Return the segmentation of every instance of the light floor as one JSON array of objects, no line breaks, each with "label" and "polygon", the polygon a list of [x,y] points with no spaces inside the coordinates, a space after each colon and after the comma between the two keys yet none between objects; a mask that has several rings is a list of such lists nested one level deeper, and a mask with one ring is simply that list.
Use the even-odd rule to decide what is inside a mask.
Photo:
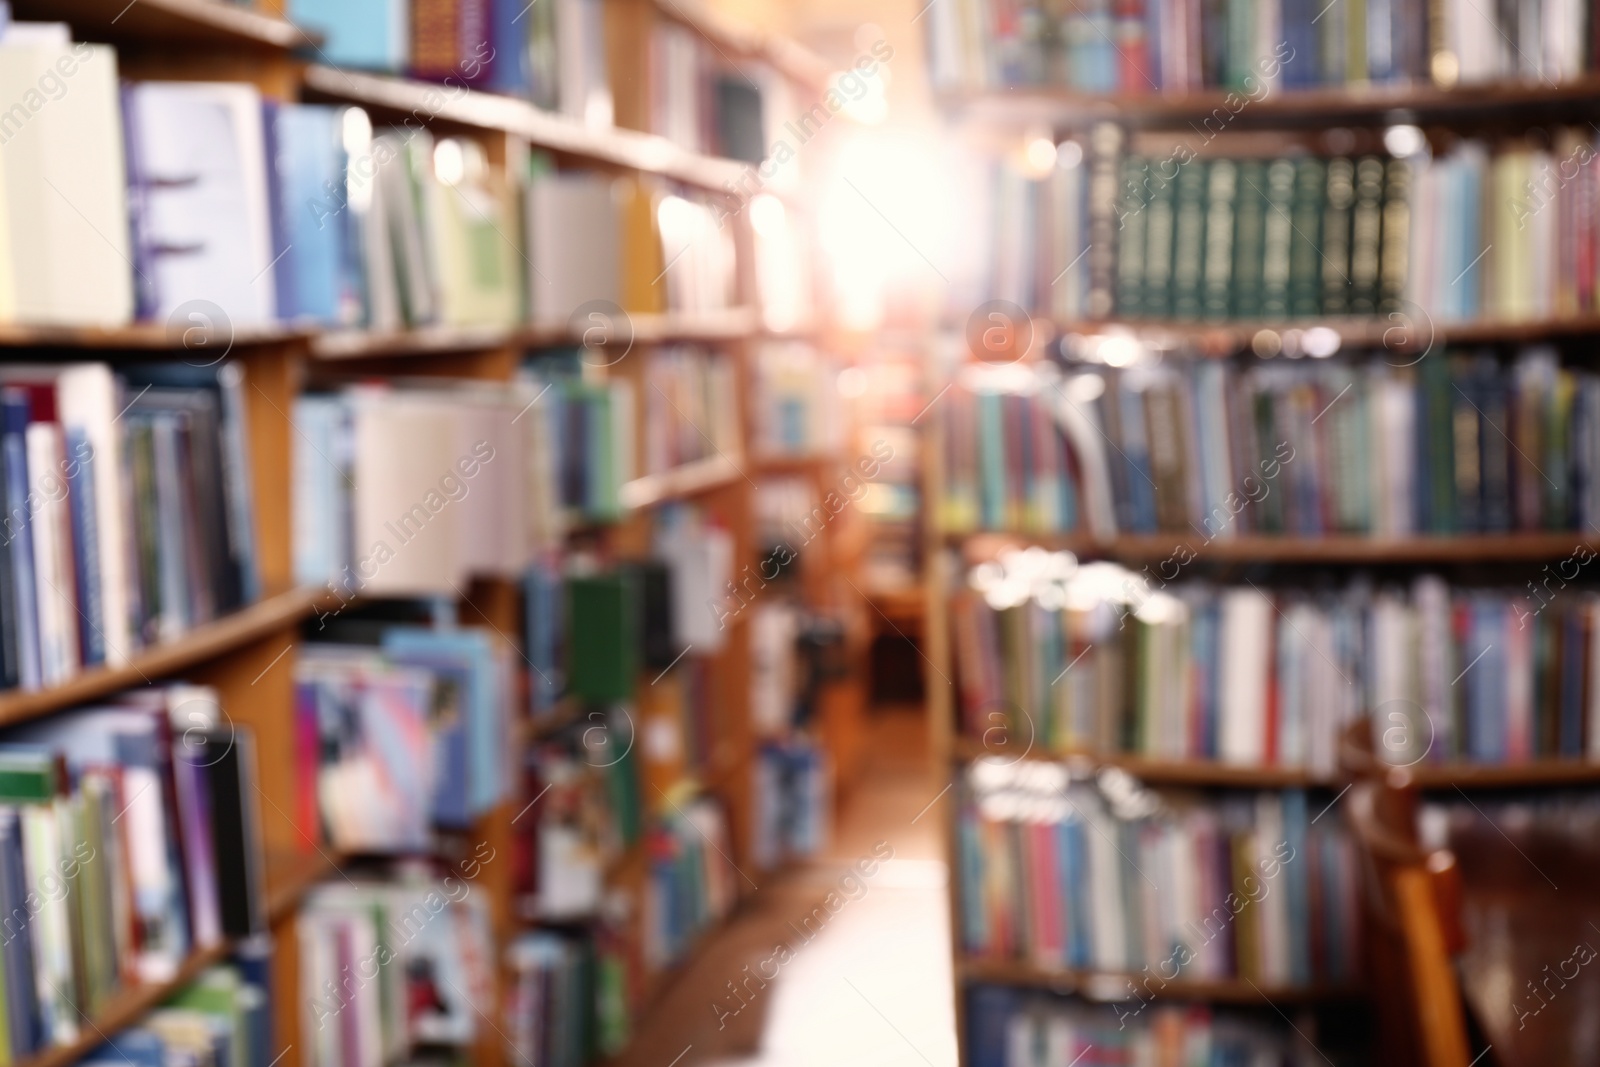
[{"label": "light floor", "polygon": [[[951,798],[928,764],[922,716],[882,712],[875,721],[865,771],[840,813],[838,834],[822,858],[767,881],[757,871],[746,871],[760,888],[753,900],[688,966],[646,1020],[617,1067],[952,1067],[956,1064],[945,862],[941,840]],[[841,880],[855,861],[873,857],[874,847],[894,852],[860,887]],[[783,963],[779,945],[788,946],[792,957]],[[763,986],[759,976],[777,974]]]}]

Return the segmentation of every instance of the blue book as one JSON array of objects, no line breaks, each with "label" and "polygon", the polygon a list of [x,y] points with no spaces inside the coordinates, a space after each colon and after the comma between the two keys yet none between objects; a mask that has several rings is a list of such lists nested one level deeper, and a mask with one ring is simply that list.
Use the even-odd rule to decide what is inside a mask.
[{"label": "blue book", "polygon": [[279,318],[334,326],[351,319],[360,302],[343,270],[352,215],[347,204],[346,173],[347,159],[343,144],[343,109],[329,105],[269,105],[266,127],[274,143],[275,182],[276,277]]},{"label": "blue book", "polygon": [[287,15],[290,21],[322,35],[324,41],[311,58],[328,65],[400,73],[407,69],[410,62],[410,0],[289,0]]},{"label": "blue book", "polygon": [[962,1061],[970,1067],[1008,1067],[1007,1055],[1009,1024],[1012,1017],[1021,1007],[1021,997],[1017,990],[1005,987],[979,984],[968,988],[966,996],[966,1031],[967,1047]]},{"label": "blue book", "polygon": [[26,390],[7,388],[0,395],[0,455],[5,465],[5,537],[15,579],[19,681],[24,688],[38,688],[43,682],[32,535],[32,515],[28,502],[28,479],[25,432],[31,417],[31,405]]},{"label": "blue book", "polygon": [[1140,533],[1157,533],[1157,523],[1153,481],[1148,450],[1143,393],[1131,387],[1126,375],[1119,375],[1116,382],[1118,410],[1121,433],[1120,445],[1128,472],[1126,479],[1131,505],[1132,531]]},{"label": "blue book", "polygon": [[423,628],[397,627],[385,631],[382,647],[387,657],[398,663],[424,667],[453,679],[460,692],[459,720],[436,724],[441,762],[434,811],[435,820],[446,827],[464,828],[501,799],[505,789],[501,745],[509,726],[504,717],[504,698],[490,636],[482,630],[437,631]]},{"label": "blue book", "polygon": [[[1293,58],[1281,66],[1283,88],[1304,88],[1316,85],[1318,80],[1316,28],[1312,21],[1321,5],[1312,0],[1282,0],[1281,15],[1284,41],[1292,50]],[[1371,4],[1380,0],[1368,0],[1370,12]]]},{"label": "blue book", "polygon": [[[93,464],[85,462],[68,467],[68,504],[74,550],[73,559],[78,605],[77,613],[81,662],[85,668],[105,663],[104,610],[99,552],[99,533],[96,508]],[[64,431],[68,456],[90,455],[86,434],[81,427],[65,427]]]},{"label": "blue book", "polygon": [[1566,654],[1561,658],[1562,672],[1559,713],[1559,755],[1568,758],[1581,758],[1583,754],[1582,735],[1584,666],[1586,658],[1583,621],[1578,613],[1568,611],[1562,617],[1562,642]]},{"label": "blue book", "polygon": [[990,393],[978,393],[975,398],[977,407],[980,462],[982,467],[980,482],[982,496],[980,504],[981,526],[988,529],[1005,529],[1006,470],[1001,396]]},{"label": "blue book", "polygon": [[1292,985],[1305,985],[1312,981],[1311,913],[1309,871],[1307,859],[1308,803],[1304,790],[1292,789],[1282,795],[1284,836],[1292,851],[1293,859],[1283,863],[1277,874],[1287,895],[1290,972]]},{"label": "blue book", "polygon": [[46,1039],[35,977],[31,922],[32,912],[24,903],[30,891],[26,883],[21,825],[17,808],[0,805],[0,905],[5,916],[5,935],[0,953],[6,972],[6,1008],[14,1054],[25,1055],[41,1048]]},{"label": "blue book", "polygon": [[1060,823],[1061,845],[1060,851],[1061,875],[1061,889],[1068,916],[1067,963],[1073,969],[1086,970],[1093,967],[1091,925],[1089,911],[1089,877],[1087,867],[1087,846],[1084,820],[1073,814]]},{"label": "blue book", "polygon": [[987,944],[989,936],[983,902],[983,877],[984,861],[976,812],[970,808],[963,808],[957,824],[961,887],[960,899],[963,943],[969,952],[981,951]]},{"label": "blue book", "polygon": [[129,1029],[117,1034],[80,1063],[79,1067],[155,1067],[166,1067],[166,1044],[153,1032],[142,1029]]}]

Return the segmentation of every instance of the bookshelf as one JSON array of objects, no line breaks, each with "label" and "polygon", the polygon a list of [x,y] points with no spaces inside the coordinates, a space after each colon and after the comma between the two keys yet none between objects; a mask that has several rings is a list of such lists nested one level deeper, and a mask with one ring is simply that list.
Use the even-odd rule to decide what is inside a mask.
[{"label": "bookshelf", "polygon": [[[1153,500],[1165,492],[1203,492],[1217,469],[1194,452],[1210,446],[1196,422],[1204,418],[1214,430],[1218,420],[1263,423],[1260,433],[1293,434],[1290,421],[1273,421],[1284,409],[1233,407],[1246,393],[1229,393],[1226,405],[1205,408],[1196,393],[1184,393],[1183,405],[1144,408],[1165,382],[1201,380],[1201,368],[1233,368],[1264,380],[1309,382],[1319,373],[1314,367],[1350,369],[1321,401],[1333,400],[1344,383],[1372,368],[1375,378],[1432,360],[1425,370],[1438,374],[1449,359],[1453,375],[1469,358],[1489,366],[1491,350],[1498,374],[1537,346],[1564,382],[1593,371],[1588,344],[1600,328],[1591,306],[1540,304],[1537,313],[1503,314],[1498,290],[1484,289],[1472,313],[1447,313],[1434,303],[1441,287],[1426,284],[1434,246],[1427,239],[1446,226],[1443,214],[1385,216],[1382,226],[1385,241],[1398,218],[1413,243],[1400,250],[1398,262],[1413,273],[1401,276],[1389,300],[1371,302],[1372,315],[1316,314],[1317,308],[1348,309],[1326,293],[1335,293],[1319,234],[1326,223],[1322,197],[1326,192],[1329,216],[1335,217],[1332,183],[1317,185],[1317,200],[1298,202],[1309,214],[1295,214],[1292,240],[1312,252],[1309,274],[1317,278],[1300,311],[1261,311],[1230,287],[1217,298],[1207,278],[1225,287],[1241,285],[1236,270],[1247,258],[1233,245],[1213,257],[1216,233],[1244,234],[1242,200],[1206,184],[1198,200],[1190,193],[1171,193],[1184,180],[1163,169],[1164,188],[1158,201],[1155,188],[1158,161],[1166,168],[1176,161],[1184,173],[1221,176],[1223,190],[1247,162],[1294,156],[1297,177],[1309,156],[1328,163],[1333,157],[1402,159],[1397,186],[1408,189],[1408,206],[1417,208],[1415,173],[1433,177],[1482,146],[1487,166],[1511,166],[1525,154],[1558,160],[1566,151],[1562,126],[1586,128],[1600,91],[1600,79],[1591,69],[1554,77],[1528,75],[1483,82],[1431,85],[1427,80],[1368,81],[1351,74],[1352,85],[1286,85],[1255,69],[1250,81],[1254,89],[1244,101],[1244,89],[1092,92],[1068,86],[1069,79],[1107,79],[1126,88],[1152,76],[1201,82],[1195,64],[1238,46],[1232,38],[1224,41],[1210,23],[1210,9],[1201,44],[1197,22],[1174,30],[1168,15],[1183,10],[1160,1],[1119,9],[1118,24],[1126,32],[1100,56],[1111,65],[1096,64],[1099,44],[1084,48],[1075,33],[1092,40],[1073,13],[1063,14],[1059,26],[1047,5],[1024,5],[1025,11],[980,2],[959,3],[928,31],[934,96],[952,136],[959,135],[991,162],[988,212],[974,211],[974,229],[985,230],[979,246],[993,257],[987,276],[980,275],[970,304],[990,297],[1020,306],[1029,317],[1030,349],[1018,360],[1101,375],[1105,382],[1138,382],[1095,406],[1099,396],[1086,388],[1076,403],[1098,414],[1075,424],[1067,434],[1080,461],[1083,454],[1101,449],[1110,457],[1107,468],[1137,482],[1136,470],[1146,471]],[[1009,614],[1009,629],[966,628],[952,599],[978,564],[988,565],[992,576],[1004,555],[1016,559],[1016,549],[1071,553],[1080,560],[1118,564],[1146,583],[1110,614],[1110,628],[1120,630],[1115,610],[1131,625],[1134,604],[1142,608],[1155,589],[1185,610],[1203,601],[1181,598],[1191,586],[1223,582],[1248,590],[1249,578],[1285,595],[1281,610],[1369,580],[1376,588],[1401,584],[1424,569],[1450,576],[1450,604],[1466,602],[1476,592],[1516,595],[1529,575],[1553,572],[1560,561],[1595,551],[1595,531],[1579,521],[1448,526],[1452,529],[1512,531],[1359,536],[1335,531],[1370,527],[1324,524],[1326,536],[1265,532],[1274,528],[1267,522],[1214,537],[1197,522],[1186,526],[1182,505],[1171,516],[1149,521],[1143,512],[1125,512],[1095,528],[1116,533],[1091,534],[1087,481],[1074,481],[1076,524],[1063,524],[1064,533],[1040,533],[1051,526],[1049,496],[1011,490],[1027,481],[1011,464],[1018,448],[1033,475],[1048,480],[1053,460],[1040,461],[1037,441],[1015,431],[1017,408],[996,406],[998,428],[1006,440],[977,462],[978,499],[952,494],[948,511],[960,516],[953,530],[940,521],[945,488],[955,484],[962,495],[974,483],[964,448],[990,448],[978,435],[997,426],[968,433],[980,423],[956,422],[954,454],[943,439],[944,421],[923,418],[925,498],[929,502],[923,533],[926,573],[926,672],[934,744],[950,771],[951,794],[940,801],[949,821],[952,870],[972,865],[981,872],[969,881],[953,874],[951,886],[957,1015],[963,1062],[1017,1063],[1016,1054],[1001,1047],[1006,1029],[993,1009],[998,999],[985,999],[982,1019],[973,1027],[974,990],[1036,991],[1017,993],[1011,1011],[1025,1011],[1037,992],[1071,993],[1089,1001],[1127,1000],[1125,976],[1037,966],[1027,959],[1031,944],[1002,959],[972,958],[966,948],[972,927],[1004,923],[986,912],[968,923],[966,889],[980,881],[979,908],[989,906],[986,878],[1011,886],[1020,902],[1046,894],[1019,865],[1029,862],[1026,844],[993,860],[987,850],[994,843],[969,829],[961,789],[982,769],[1015,772],[1018,779],[1055,781],[1056,770],[1076,784],[1119,772],[1148,787],[1155,796],[1174,797],[1180,811],[1197,796],[1227,798],[1252,793],[1259,798],[1295,792],[1310,797],[1309,809],[1324,830],[1339,817],[1349,773],[1305,765],[1157,757],[1141,753],[1192,749],[1151,743],[1151,732],[1174,726],[1164,719],[1158,682],[1149,682],[1154,660],[1170,661],[1195,653],[1187,644],[1179,651],[1161,643],[1159,623],[1114,647],[1128,655],[1116,684],[1126,685],[1131,696],[1117,691],[1123,717],[1113,747],[1139,748],[1139,752],[1076,750],[1083,746],[1052,737],[1055,747],[1030,733],[1018,733],[1014,722],[1050,720],[1049,731],[1061,730],[1059,721],[1083,714],[1077,690],[1063,697],[1049,680],[1085,647],[1107,642],[1102,618],[1052,642],[1037,635],[1090,617],[1057,601],[1031,617],[1015,609],[1019,598],[1036,606],[1045,602],[1034,593],[998,592],[991,609]],[[1562,759],[1541,748],[1468,763],[1468,755],[1423,758],[1408,768],[1413,779],[1430,796],[1459,799],[1458,791],[1527,795],[1543,790],[1591,785],[1600,779],[1592,748],[1562,749]],[[1370,1010],[1364,981],[1282,987],[1227,978],[1219,981],[1172,981],[1153,995],[1213,1004],[1265,1007],[1269,1002],[1330,1019],[1338,1005]],[[1266,54],[1281,33],[1313,67],[1292,77],[1338,81],[1345,77],[1339,62],[1329,76],[1327,53],[1315,51],[1337,36],[1341,50],[1347,28],[1311,24],[1310,36],[1294,36],[1304,25],[1292,21],[1321,11],[1321,4],[1302,11],[1290,4],[1226,5],[1227,33],[1238,33],[1240,13],[1269,11],[1284,24],[1256,30],[1259,52],[1245,52],[1250,61]],[[990,699],[1003,692],[1008,700],[1024,701],[1023,716],[990,715],[997,725],[980,741],[974,709],[961,706],[968,687]],[[1014,801],[1023,813],[1009,816],[985,814],[982,832],[1016,833],[1023,839],[1036,824],[1057,825],[1025,801]],[[961,382],[977,391],[979,375],[964,373],[971,365],[932,367],[927,378],[926,396]],[[1522,262],[1500,261],[1494,268],[1494,285],[1544,269],[1546,245]],[[998,508],[1005,518],[998,521],[987,511],[996,499],[983,499],[983,462],[1005,467]],[[1134,440],[1123,435],[1117,404],[1149,414],[1126,416],[1139,430],[1145,451],[1138,461],[1119,454]],[[1136,466],[1155,455],[1155,435],[1164,431],[1180,458],[1177,467]],[[1406,21],[1404,31],[1413,43],[1437,37],[1446,17],[1435,10],[1420,27]],[[1503,225],[1504,216],[1493,214],[1515,195],[1496,192],[1481,201],[1484,226]],[[966,332],[972,346],[971,306],[949,308],[948,333]],[[1031,903],[1016,903],[1009,920],[1028,930],[1037,921]],[[1329,481],[1321,470],[1288,492],[1329,492]],[[981,676],[976,683],[957,669],[965,662],[981,660],[976,675],[995,662],[999,677]],[[1118,483],[1107,490],[1121,509],[1130,498],[1143,503],[1143,485],[1135,493]],[[1371,722],[1374,735],[1387,724],[1360,696],[1355,715]],[[1481,706],[1505,709],[1514,699],[1480,679],[1490,695]],[[1423,20],[1419,9],[1393,9],[1397,48],[1403,20]],[[996,636],[1000,651],[992,660],[988,651],[970,656],[970,645]],[[1177,48],[1187,58],[1172,66],[1163,34],[1176,33]],[[1401,147],[1388,150],[1386,128],[1400,127],[1392,144],[1422,142],[1414,154]],[[1008,395],[1030,388],[993,383],[981,387]],[[1316,331],[1315,359],[1299,342]],[[1156,481],[1181,469],[1190,482]],[[1064,389],[1068,376],[1041,378]],[[1442,184],[1427,186],[1431,207]],[[1564,233],[1575,228],[1564,219],[1552,229]],[[1097,440],[1080,450],[1073,436]],[[1206,85],[1222,77],[1204,67]],[[1445,709],[1465,708],[1465,701],[1443,702]],[[1327,412],[1319,401],[1305,417]],[[1048,700],[1048,706],[1027,705],[1030,697]],[[1435,50],[1457,46],[1432,39]],[[1309,238],[1302,232],[1309,217],[1314,227]],[[1269,670],[1294,670],[1275,660]],[[1308,530],[1284,522],[1277,530]],[[1237,80],[1238,74],[1230,64],[1226,80]],[[1103,342],[1114,340],[1121,346],[1114,353]],[[1056,649],[1068,649],[1059,663],[1053,657]],[[1178,263],[1187,248],[1195,259]],[[981,361],[986,353],[973,351],[970,360]],[[1481,645],[1461,658],[1457,671]],[[1230,708],[1217,706],[1218,716],[1228,716]],[[1047,384],[1036,385],[1038,393],[1050,394]],[[1032,523],[1035,530],[1005,529]],[[1165,239],[1166,260],[1156,250]],[[1568,272],[1557,268],[1553,284]],[[1431,529],[1421,523],[1401,530]],[[1190,681],[1196,690],[1210,681]]]},{"label": "bookshelf", "polygon": [[[316,991],[300,988],[301,960],[296,921],[303,896],[358,861],[302,836],[296,823],[295,667],[320,612],[366,603],[321,586],[295,586],[292,464],[297,432],[289,416],[307,386],[328,380],[411,381],[466,379],[509,386],[531,351],[579,346],[586,339],[568,329],[518,324],[505,326],[436,326],[378,331],[275,326],[227,328],[208,338],[244,368],[261,598],[242,609],[143,650],[122,666],[89,670],[58,686],[0,694],[0,726],[25,722],[145,684],[180,678],[215,687],[232,722],[252,729],[258,752],[266,903],[272,946],[272,1064],[295,1067],[311,1061],[302,1036],[304,1006]],[[280,102],[330,102],[362,106],[376,125],[405,121],[477,143],[490,167],[503,174],[539,148],[557,164],[721,195],[749,165],[693,151],[643,130],[642,114],[613,125],[590,125],[487,91],[446,92],[436,83],[340,68],[323,61],[322,40],[281,17],[283,0],[250,7],[214,0],[138,0],[132,5],[99,0],[14,4],[16,18],[68,22],[76,39],[112,44],[124,74],[140,79],[245,81]],[[625,511],[615,520],[575,525],[568,541],[612,561],[641,559],[650,552],[655,513],[666,505],[693,503],[733,534],[735,569],[758,560],[751,532],[751,474],[764,473],[742,441],[738,450],[628,481],[621,490]],[[728,814],[731,863],[747,865],[751,834],[748,624],[739,618],[705,670],[719,743],[699,770],[644,760],[639,768],[641,806],[648,814],[687,784],[719,799]],[[772,338],[756,305],[748,219],[735,219],[736,301],[723,311],[630,313],[630,351],[613,367],[585,369],[585,380],[632,379],[637,394],[658,351],[678,343],[711,347],[732,361],[740,400],[747,395],[752,346]],[[792,41],[742,30],[696,8],[605,0],[613,88],[619,98],[647,84],[646,26],[668,18],[737,57],[814,88],[826,81],[828,66]],[[111,328],[0,325],[0,345],[20,361],[41,350],[55,358],[127,363],[184,359],[183,339],[158,323]],[[492,846],[500,861],[482,865],[471,885],[485,899],[496,952],[528,926],[516,900],[517,818],[537,799],[519,795],[512,792],[458,837]],[[87,1020],[82,1039],[18,1061],[21,1067],[67,1067],[165,1001],[236,947],[226,942],[188,956],[170,981],[132,986]],[[481,630],[519,655],[525,608],[519,579],[477,577],[449,605],[462,627]],[[635,957],[642,938],[642,902],[653,874],[648,839],[642,838],[608,865],[603,879],[635,902],[626,938]],[[466,1061],[492,1067],[512,1056],[494,1024],[510,980],[508,966],[497,958],[483,1025]],[[585,710],[570,700],[539,723],[522,722],[505,742],[517,753],[579,722]],[[648,971],[630,996],[634,1016],[650,1011],[684,961]],[[656,671],[636,678],[637,706],[643,715]],[[621,266],[653,284],[654,268],[625,259]],[[718,932],[714,924],[695,936],[691,956]],[[810,325],[784,331],[786,337],[815,337]],[[740,898],[751,888],[736,877]]]}]

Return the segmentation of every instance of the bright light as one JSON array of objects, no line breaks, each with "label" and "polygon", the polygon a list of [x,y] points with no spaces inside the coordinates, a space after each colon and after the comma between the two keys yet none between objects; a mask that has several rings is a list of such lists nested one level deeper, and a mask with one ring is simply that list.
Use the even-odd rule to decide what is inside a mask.
[{"label": "bright light", "polygon": [[436,144],[434,152],[434,168],[437,179],[444,185],[453,187],[460,184],[466,173],[466,162],[460,143],[453,139],[443,139]]},{"label": "bright light", "polygon": [[1414,125],[1396,125],[1385,130],[1383,138],[1385,147],[1390,154],[1398,158],[1406,158],[1420,153],[1427,145],[1426,137],[1421,129]]},{"label": "bright light", "polygon": [[1041,136],[1030,140],[1025,150],[1026,161],[1031,171],[1040,175],[1047,173],[1057,162],[1057,146],[1050,138]]},{"label": "bright light", "polygon": [[1139,360],[1143,354],[1143,349],[1139,342],[1132,337],[1123,335],[1104,336],[1097,345],[1097,354],[1102,362],[1114,367],[1126,367]]},{"label": "bright light", "polygon": [[1082,146],[1077,141],[1067,140],[1056,146],[1056,164],[1059,169],[1066,170],[1075,169],[1082,162],[1084,155]]},{"label": "bright light", "polygon": [[857,367],[846,367],[838,376],[837,387],[839,395],[846,399],[854,399],[863,396],[866,392],[868,383],[866,374]]},{"label": "bright light", "polygon": [[769,194],[759,194],[750,203],[751,222],[756,233],[764,237],[775,237],[783,233],[786,227],[785,209],[781,200]]},{"label": "bright light", "polygon": [[960,160],[949,157],[947,142],[932,131],[886,128],[870,131],[848,130],[831,164],[818,209],[819,239],[834,286],[841,324],[848,329],[870,329],[880,321],[884,297],[890,293],[938,291],[954,271],[959,210],[955,185]]}]

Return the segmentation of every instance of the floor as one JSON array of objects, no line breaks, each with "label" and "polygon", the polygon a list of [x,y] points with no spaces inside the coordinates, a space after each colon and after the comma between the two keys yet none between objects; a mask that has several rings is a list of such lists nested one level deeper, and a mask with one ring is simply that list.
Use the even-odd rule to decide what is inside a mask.
[{"label": "floor", "polygon": [[[837,836],[822,858],[767,880],[750,871],[760,889],[751,902],[691,963],[646,1020],[617,1067],[952,1067],[956,1064],[945,868],[941,839],[949,801],[926,758],[925,723],[921,715],[899,711],[875,715],[866,771],[839,813]],[[865,876],[851,870],[866,859]]]}]

